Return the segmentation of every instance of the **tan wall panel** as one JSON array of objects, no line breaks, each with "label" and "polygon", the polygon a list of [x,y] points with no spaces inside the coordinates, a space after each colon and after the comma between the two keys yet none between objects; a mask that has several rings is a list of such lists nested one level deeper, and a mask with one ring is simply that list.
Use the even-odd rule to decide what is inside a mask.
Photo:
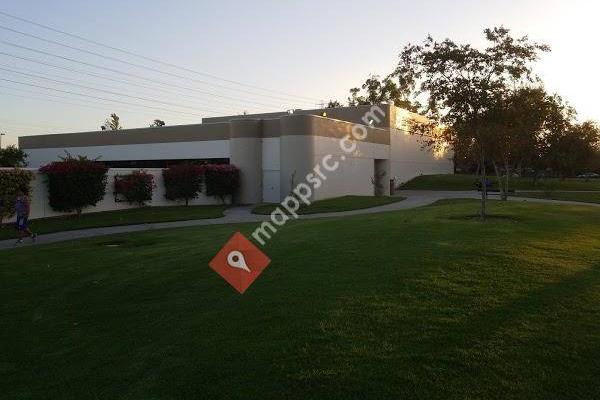
[{"label": "tan wall panel", "polygon": [[130,129],[119,131],[102,131],[44,135],[26,136],[19,137],[19,146],[23,149],[77,147],[136,144],[178,142],[230,139],[229,123],[221,123],[219,124],[201,124],[168,126],[157,128],[150,128]]}]

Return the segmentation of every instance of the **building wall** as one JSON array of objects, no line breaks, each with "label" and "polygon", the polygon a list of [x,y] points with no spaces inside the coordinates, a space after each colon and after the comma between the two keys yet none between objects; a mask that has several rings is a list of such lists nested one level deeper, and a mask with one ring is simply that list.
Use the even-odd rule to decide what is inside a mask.
[{"label": "building wall", "polygon": [[321,164],[324,156],[332,155],[331,162],[338,161],[340,166],[334,171],[326,173],[327,178],[322,187],[315,192],[315,200],[346,195],[359,195],[368,196],[376,194],[372,179],[375,175],[375,159],[387,159],[389,155],[389,145],[356,141],[356,151],[349,155],[340,148],[339,139],[315,137],[314,141],[315,147],[313,165]]},{"label": "building wall", "polygon": [[249,120],[242,120],[232,121],[230,125],[230,138],[229,142],[230,154],[230,163],[236,165],[240,171],[240,186],[239,191],[236,197],[236,202],[242,204],[253,204],[262,202],[262,143],[261,134],[262,120],[247,119]]},{"label": "building wall", "polygon": [[236,202],[243,203],[276,202],[282,199],[322,161],[323,156],[330,154],[338,160],[343,154],[346,158],[337,171],[330,172],[322,187],[315,191],[315,200],[349,194],[371,195],[375,193],[374,179],[381,174],[382,194],[389,193],[390,179],[394,179],[397,185],[421,174],[453,173],[452,153],[434,154],[423,149],[416,137],[407,135],[402,130],[406,119],[422,117],[389,105],[380,105],[385,115],[371,112],[368,119],[381,118],[366,128],[367,137],[357,143],[358,147],[352,155],[344,154],[339,145],[340,139],[352,134],[352,130],[373,107],[366,106],[310,110],[296,110],[293,114],[275,113],[209,118],[202,124],[125,130],[118,132],[88,132],[54,135],[28,136],[19,139],[20,147],[27,150],[31,167],[37,167],[57,159],[67,151],[73,155],[82,155],[107,161],[227,158],[241,169],[241,190]]},{"label": "building wall", "polygon": [[[352,194],[357,195],[374,195],[374,188],[371,179],[374,175],[375,159],[389,159],[389,136],[386,130],[373,128],[367,128],[367,141],[357,141],[355,151],[351,154],[345,153],[340,146],[340,139],[352,134],[353,123],[335,120],[317,116],[295,114],[281,119],[281,198],[289,194],[295,185],[306,180],[306,174],[315,173],[314,168],[319,164],[322,174],[326,177],[319,188],[314,189],[313,200],[315,200]],[[332,155],[330,162],[339,162],[339,167],[334,171],[328,171],[322,167],[323,157]]]},{"label": "building wall", "polygon": [[[31,184],[30,201],[31,199],[31,211],[30,218],[32,219],[65,215],[69,213],[64,213],[53,211],[48,204],[48,197],[47,186],[44,175],[39,173],[36,169],[28,169],[35,173],[34,179]],[[126,202],[115,202],[114,195],[114,175],[125,175],[137,169],[114,168],[109,170],[107,179],[106,194],[102,200],[94,207],[89,207],[83,210],[83,213],[117,210],[138,207],[135,205],[130,205]],[[154,188],[152,200],[146,204],[149,206],[171,206],[184,205],[185,201],[170,201],[165,198],[165,193],[164,180],[162,174],[162,169],[145,169],[146,172],[153,174],[156,187]],[[190,201],[189,205],[211,205],[222,204],[220,199],[206,196],[204,193],[200,193],[199,197]],[[13,219],[6,222],[13,222],[14,218]]]},{"label": "building wall", "polygon": [[270,137],[262,139],[262,202],[275,203],[280,201],[281,193],[280,175],[281,163],[280,153],[281,141],[280,137]]},{"label": "building wall", "polygon": [[405,131],[395,129],[390,132],[390,179],[394,179],[396,187],[420,175],[443,174],[453,174],[453,153],[450,151],[435,153],[423,147],[417,136],[407,134]]}]

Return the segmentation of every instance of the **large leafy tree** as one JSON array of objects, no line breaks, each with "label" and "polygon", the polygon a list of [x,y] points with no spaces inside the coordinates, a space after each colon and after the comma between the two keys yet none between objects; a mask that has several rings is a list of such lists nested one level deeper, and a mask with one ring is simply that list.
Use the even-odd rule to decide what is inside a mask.
[{"label": "large leafy tree", "polygon": [[[439,145],[439,141],[467,143],[471,144],[480,163],[482,188],[480,217],[485,218],[487,193],[486,188],[487,175],[486,164],[494,155],[496,142],[493,130],[487,128],[491,111],[502,99],[515,82],[525,82],[534,80],[530,64],[538,59],[540,53],[550,50],[547,46],[530,41],[527,36],[514,38],[508,29],[498,27],[484,31],[488,46],[480,50],[468,44],[459,44],[449,39],[438,41],[429,36],[421,45],[408,44],[401,53],[399,63],[393,75],[398,78],[399,86],[403,91],[413,88],[425,100],[427,114],[430,118],[446,127],[444,134],[431,134],[429,145]],[[417,124],[410,124],[412,130],[417,133],[423,133],[422,125],[420,130]],[[428,130],[433,131],[431,123]]]}]

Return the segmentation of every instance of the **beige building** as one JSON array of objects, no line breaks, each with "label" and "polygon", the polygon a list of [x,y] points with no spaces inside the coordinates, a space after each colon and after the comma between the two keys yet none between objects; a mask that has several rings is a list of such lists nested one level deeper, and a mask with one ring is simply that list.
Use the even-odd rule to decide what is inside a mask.
[{"label": "beige building", "polygon": [[[207,118],[199,124],[121,130],[117,132],[105,131],[29,136],[19,137],[19,146],[27,152],[30,166],[37,167],[57,159],[67,151],[71,154],[97,158],[114,168],[161,168],[184,160],[234,164],[241,169],[242,190],[237,198],[240,203],[278,202],[290,193],[292,189],[326,157],[340,164],[334,171],[328,171],[322,185],[314,190],[313,200],[350,194],[359,195],[389,194],[391,180],[395,186],[421,174],[453,173],[452,155],[448,153],[435,154],[423,149],[417,138],[406,133],[402,128],[406,118],[411,118],[411,113],[393,106],[384,104],[379,106],[361,106]],[[356,143],[352,152],[342,151],[342,143]],[[356,132],[363,132],[359,140],[354,137]]]}]

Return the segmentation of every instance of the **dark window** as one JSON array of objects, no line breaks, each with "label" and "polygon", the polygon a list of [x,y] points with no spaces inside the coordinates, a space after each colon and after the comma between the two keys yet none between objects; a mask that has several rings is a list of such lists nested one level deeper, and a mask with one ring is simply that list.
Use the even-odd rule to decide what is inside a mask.
[{"label": "dark window", "polygon": [[212,158],[210,159],[183,159],[161,160],[133,160],[111,161],[98,160],[110,168],[166,168],[170,166],[188,162],[200,164],[229,164],[229,158]]}]

